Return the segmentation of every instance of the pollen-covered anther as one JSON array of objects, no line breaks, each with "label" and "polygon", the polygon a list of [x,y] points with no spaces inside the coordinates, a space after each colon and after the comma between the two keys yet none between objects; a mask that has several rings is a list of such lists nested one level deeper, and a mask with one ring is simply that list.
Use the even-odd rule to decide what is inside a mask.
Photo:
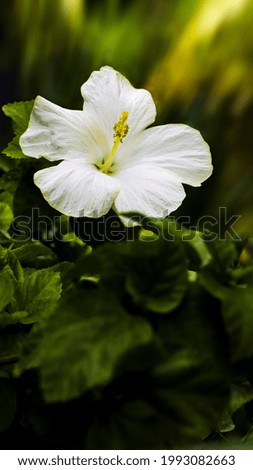
[{"label": "pollen-covered anther", "polygon": [[127,111],[123,111],[118,122],[115,124],[113,128],[114,132],[113,139],[114,137],[114,142],[118,141],[118,139],[121,143],[123,142],[123,138],[127,135],[129,128],[128,124],[126,124],[126,121],[129,113]]},{"label": "pollen-covered anther", "polygon": [[114,143],[112,148],[109,154],[102,164],[101,166],[100,164],[99,170],[105,173],[109,173],[113,164],[114,157],[120,143],[123,143],[123,138],[127,135],[129,128],[129,127],[126,123],[128,116],[129,113],[127,111],[123,111],[120,116],[119,121],[115,124],[113,128],[114,132],[113,136],[114,140]]}]

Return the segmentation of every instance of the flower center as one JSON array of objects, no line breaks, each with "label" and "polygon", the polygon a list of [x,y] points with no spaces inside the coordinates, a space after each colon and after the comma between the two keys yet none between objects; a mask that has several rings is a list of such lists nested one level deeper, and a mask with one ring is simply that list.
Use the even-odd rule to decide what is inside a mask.
[{"label": "flower center", "polygon": [[129,113],[127,111],[123,111],[120,116],[119,121],[115,124],[113,128],[114,132],[113,137],[114,139],[114,143],[112,148],[106,159],[104,160],[103,164],[99,167],[99,171],[101,171],[104,173],[108,173],[110,170],[113,163],[113,160],[118,147],[120,143],[123,143],[123,138],[127,135],[129,128],[129,127],[126,123],[128,116]]}]

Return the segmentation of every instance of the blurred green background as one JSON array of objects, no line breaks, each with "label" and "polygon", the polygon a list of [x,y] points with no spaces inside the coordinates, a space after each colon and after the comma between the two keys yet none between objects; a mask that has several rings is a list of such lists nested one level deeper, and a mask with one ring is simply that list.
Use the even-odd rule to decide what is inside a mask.
[{"label": "blurred green background", "polygon": [[[65,107],[82,108],[80,87],[93,70],[103,65],[110,65],[127,76],[134,86],[148,88],[154,97],[158,111],[157,124],[183,122],[199,129],[211,147],[214,165],[214,175],[199,189],[186,187],[188,196],[175,215],[191,215],[193,225],[201,215],[217,216],[221,206],[228,208],[228,215],[238,214],[242,216],[235,225],[239,234],[251,234],[253,230],[253,98],[253,0],[36,0],[0,0],[1,11],[0,24],[1,43],[0,72],[1,105],[13,101],[33,99],[38,94]],[[1,150],[11,136],[10,121],[1,114]]]}]

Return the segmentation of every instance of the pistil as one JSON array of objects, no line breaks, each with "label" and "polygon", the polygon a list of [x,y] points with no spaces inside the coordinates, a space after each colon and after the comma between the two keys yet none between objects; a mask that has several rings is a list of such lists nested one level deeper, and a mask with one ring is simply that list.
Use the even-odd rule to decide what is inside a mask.
[{"label": "pistil", "polygon": [[113,128],[114,132],[113,136],[114,138],[114,143],[112,148],[110,152],[104,162],[100,167],[99,170],[103,172],[104,173],[108,173],[113,163],[114,157],[120,143],[123,143],[123,138],[127,135],[129,128],[129,127],[126,123],[128,116],[129,112],[123,111],[120,117],[118,122],[115,124]]}]

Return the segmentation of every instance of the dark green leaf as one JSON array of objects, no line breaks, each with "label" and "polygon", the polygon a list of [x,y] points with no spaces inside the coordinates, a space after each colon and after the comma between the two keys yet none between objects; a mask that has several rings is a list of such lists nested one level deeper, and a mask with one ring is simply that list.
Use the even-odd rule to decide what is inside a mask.
[{"label": "dark green leaf", "polygon": [[171,427],[178,436],[182,433],[182,440],[190,441],[199,438],[204,438],[211,432],[223,412],[229,397],[227,351],[226,344],[223,339],[219,316],[214,311],[215,307],[210,298],[203,293],[197,286],[193,285],[182,311],[169,322],[165,323],[161,321],[160,326],[160,333],[164,340],[168,355],[168,359],[162,364],[157,366],[152,375],[155,381],[153,396],[157,399],[157,403],[164,411],[172,421]]},{"label": "dark green leaf", "polygon": [[240,256],[242,248],[242,244],[236,243],[230,240],[216,240],[211,242],[206,242],[207,247],[212,255],[212,261],[209,267],[204,271],[209,271],[220,284],[227,287],[236,285],[240,283],[240,282],[244,282],[244,278],[251,278],[253,281],[253,274],[252,265],[248,266],[243,266],[240,262]]},{"label": "dark green leaf", "polygon": [[250,401],[253,400],[253,387],[248,383],[243,383],[241,384],[237,384],[232,386],[231,393],[231,397],[229,406],[229,410],[232,414],[242,407],[244,405]]},{"label": "dark green leaf", "polygon": [[[17,369],[19,373],[28,368],[39,367],[41,375],[41,386],[46,400],[50,402],[71,400],[81,395],[90,388],[107,384],[113,377],[120,359],[128,352],[149,342],[152,337],[151,327],[144,319],[127,315],[119,304],[111,297],[97,294],[85,296],[78,294],[67,305],[63,304],[45,327],[43,336],[38,341],[37,347],[28,357],[24,357]],[[35,329],[34,335],[38,334]]]},{"label": "dark green leaf", "polygon": [[243,450],[243,449],[247,449],[252,450],[253,446],[253,427],[252,425],[246,436],[243,438],[242,443],[240,448]]},{"label": "dark green leaf", "polygon": [[231,431],[235,429],[235,425],[233,421],[233,414],[253,399],[253,388],[248,382],[240,384],[233,384],[231,388],[231,392],[230,401],[227,409],[224,413],[220,421],[218,426],[219,432],[226,433]]},{"label": "dark green leaf", "polygon": [[16,245],[17,247],[12,250],[12,251],[24,267],[27,266],[31,267],[40,268],[48,267],[57,262],[57,257],[55,253],[48,247],[44,245],[38,241],[30,241],[20,246]]},{"label": "dark green leaf", "polygon": [[220,240],[216,239],[212,241],[206,241],[206,246],[207,244],[208,249],[212,255],[214,263],[216,269],[225,272],[227,272],[234,268],[236,263],[238,260],[240,251],[235,243],[231,240]]},{"label": "dark green leaf", "polygon": [[132,265],[126,277],[126,287],[135,302],[156,313],[168,313],[176,309],[181,302],[185,294],[187,285],[187,280],[186,261],[182,247],[179,243],[159,240],[150,242],[134,242],[128,255],[132,257]]},{"label": "dark green leaf", "polygon": [[12,194],[16,192],[15,191],[22,174],[21,170],[19,168],[15,168],[6,172],[0,179],[0,189],[2,189],[11,192]]},{"label": "dark green leaf", "polygon": [[158,449],[185,448],[207,437],[216,427],[227,406],[229,395],[229,370],[226,357],[227,353],[226,346],[221,333],[219,316],[215,312],[209,297],[193,285],[183,306],[177,315],[157,316],[157,336],[162,344],[162,355],[150,371],[139,372],[129,377],[127,381],[115,385],[115,389],[110,390],[114,395],[123,397],[120,403],[107,413],[105,408],[102,419],[98,414],[95,422],[91,427],[86,444],[88,448],[97,449],[132,449],[149,448]]},{"label": "dark green leaf", "polygon": [[2,232],[5,236],[9,237],[8,232],[7,232],[10,227],[11,223],[13,219],[13,214],[11,208],[7,203],[1,202],[0,203],[0,232]]},{"label": "dark green leaf", "polygon": [[[5,308],[11,301],[13,296],[14,290],[13,280],[11,274],[9,270],[4,268],[0,273],[0,311],[5,309]],[[0,314],[0,319],[1,317],[1,312]]]},{"label": "dark green leaf", "polygon": [[219,432],[222,433],[227,433],[232,431],[235,429],[235,425],[233,421],[229,412],[227,410],[222,416],[219,422],[217,427]]},{"label": "dark green leaf", "polygon": [[3,334],[3,331],[0,335],[0,364],[4,364],[14,362],[16,361],[20,354],[24,343],[26,339],[26,335],[22,333],[14,334],[9,334],[5,332]]},{"label": "dark green leaf", "polygon": [[118,244],[107,244],[96,250],[89,256],[83,257],[79,263],[80,271],[86,275],[99,275],[102,284],[111,289],[113,288],[119,293],[126,290],[132,297],[136,304],[141,305],[145,308],[157,313],[168,313],[175,309],[181,302],[186,291],[187,285],[187,271],[185,254],[180,243],[159,239],[148,242],[141,240]]},{"label": "dark green leaf", "polygon": [[253,325],[253,288],[249,287],[237,287],[232,289],[228,289],[227,294],[223,301],[222,308],[222,312],[226,330],[229,336],[231,356],[233,361],[238,361],[253,357],[253,343],[252,339]]}]

